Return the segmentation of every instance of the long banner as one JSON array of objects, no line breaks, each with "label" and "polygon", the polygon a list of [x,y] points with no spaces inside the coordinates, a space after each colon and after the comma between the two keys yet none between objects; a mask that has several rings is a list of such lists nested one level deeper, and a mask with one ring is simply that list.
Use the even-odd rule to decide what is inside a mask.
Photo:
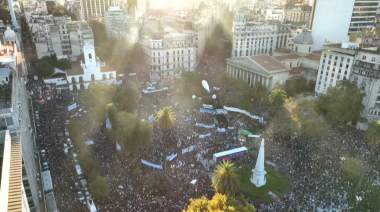
[{"label": "long banner", "polygon": [[197,127],[203,127],[208,129],[215,128],[215,123],[211,125],[206,125],[201,123],[197,123],[197,121],[195,125]]},{"label": "long banner", "polygon": [[236,112],[244,114],[254,119],[256,119],[262,121],[263,119],[263,118],[256,115],[253,115],[246,111],[241,109],[230,107],[224,106],[223,108],[228,111]]},{"label": "long banner", "polygon": [[201,139],[205,139],[203,138],[211,136],[211,133],[210,133],[203,135],[199,135],[200,140]]},{"label": "long banner", "polygon": [[200,108],[200,112],[207,113],[216,114],[216,112],[217,111],[208,109],[202,108]]},{"label": "long banner", "polygon": [[142,159],[141,160],[142,164],[144,164],[151,167],[159,169],[163,170],[161,169],[163,169],[162,165],[157,165],[149,162]]},{"label": "long banner", "polygon": [[145,89],[141,91],[145,94],[148,93],[153,93],[163,91],[165,91],[169,89],[166,87],[161,88],[163,89],[151,90],[145,90]]},{"label": "long banner", "polygon": [[182,149],[182,155],[183,155],[188,152],[191,152],[195,150],[195,146],[193,145],[191,146],[190,146],[184,149]]},{"label": "long banner", "polygon": [[68,106],[68,111],[70,111],[76,108],[77,106],[77,104],[75,103],[73,104]]}]

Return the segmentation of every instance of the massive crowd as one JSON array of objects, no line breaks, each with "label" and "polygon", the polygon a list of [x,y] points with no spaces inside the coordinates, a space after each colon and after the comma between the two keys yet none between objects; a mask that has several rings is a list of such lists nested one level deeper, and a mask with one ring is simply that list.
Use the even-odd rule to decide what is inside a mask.
[{"label": "massive crowd", "polygon": [[[173,98],[175,94],[168,91],[142,95],[139,103],[140,107],[136,112],[147,121],[149,116],[164,106],[171,106],[176,113],[177,121],[168,138],[164,138],[161,130],[155,127],[153,133],[151,146],[135,156],[121,158],[111,140],[104,133],[102,127],[92,124],[86,114],[78,119],[91,126],[85,133],[86,139],[93,140],[94,144],[91,148],[102,168],[102,172],[110,186],[111,191],[109,197],[94,201],[99,211],[115,212],[124,211],[150,211],[169,212],[180,211],[188,206],[190,198],[198,198],[204,195],[211,199],[214,193],[211,183],[212,170],[214,166],[212,162],[212,154],[218,152],[246,145],[249,149],[248,153],[242,158],[235,160],[238,166],[245,163],[255,163],[258,151],[257,140],[249,138],[245,141],[239,139],[238,129],[245,129],[255,133],[260,132],[266,126],[242,114],[232,113],[225,115],[214,115],[198,112],[202,104],[198,99],[181,101]],[[351,199],[352,195],[364,196],[369,191],[355,190],[351,184],[342,181],[339,175],[340,165],[344,156],[357,157],[367,161],[369,153],[363,133],[351,127],[331,127],[327,141],[306,140],[295,136],[293,146],[286,146],[280,137],[268,137],[265,144],[266,160],[272,162],[280,172],[287,176],[291,183],[291,190],[277,202],[262,204],[249,200],[260,211],[313,211],[317,208],[334,208],[338,211],[348,211],[357,204]],[[69,153],[65,154],[63,150],[63,144],[67,139],[64,134],[65,130],[65,123],[80,107],[84,110],[81,96],[83,92],[63,90],[52,89],[51,94],[52,98],[44,104],[39,104],[37,95],[34,95],[34,110],[38,112],[40,117],[37,125],[38,145],[40,150],[44,148],[47,152],[43,160],[48,162],[52,176],[55,196],[59,211],[84,211],[85,206],[78,200],[76,184],[75,162],[72,154],[77,151],[71,148]],[[141,158],[154,164],[163,164],[162,153],[168,154],[168,149],[177,153],[177,157],[167,163],[166,174],[172,184],[169,190],[162,195],[145,189],[146,183],[146,176],[153,172],[153,168],[141,164]],[[222,128],[231,128],[226,132],[218,132],[215,128],[209,129],[194,126],[196,122],[210,125],[215,124]],[[370,167],[365,183],[370,183],[380,176],[374,167]],[[27,86],[37,94],[45,90],[44,84],[34,83]],[[79,107],[68,113],[67,106],[75,101]],[[190,146],[195,146],[195,151],[182,154],[181,150]],[[215,74],[219,71],[211,68],[206,73]],[[136,175],[133,171],[140,168],[142,174]],[[211,62],[207,62],[207,67],[213,67]],[[190,183],[193,179],[198,179],[195,184]],[[204,138],[198,136],[212,134]]]}]

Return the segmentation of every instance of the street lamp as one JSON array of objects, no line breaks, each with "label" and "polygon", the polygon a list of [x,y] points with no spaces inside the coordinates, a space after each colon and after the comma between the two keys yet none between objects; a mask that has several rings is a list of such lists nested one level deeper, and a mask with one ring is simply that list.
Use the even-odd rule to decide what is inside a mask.
[{"label": "street lamp", "polygon": [[215,95],[216,94],[212,95],[212,99],[214,99],[214,100],[218,97]]}]

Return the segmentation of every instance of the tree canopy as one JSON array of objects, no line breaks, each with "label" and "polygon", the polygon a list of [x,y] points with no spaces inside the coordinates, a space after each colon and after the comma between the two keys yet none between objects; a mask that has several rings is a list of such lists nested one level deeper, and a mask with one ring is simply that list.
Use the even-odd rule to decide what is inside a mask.
[{"label": "tree canopy", "polygon": [[366,136],[370,142],[369,145],[372,151],[378,144],[379,146],[380,142],[380,121],[372,120],[369,124],[366,132]]},{"label": "tree canopy", "polygon": [[174,113],[169,107],[164,107],[163,109],[159,111],[155,118],[158,126],[162,129],[164,130],[168,130],[172,128],[173,127],[176,120],[176,117]]},{"label": "tree canopy", "polygon": [[272,106],[277,110],[283,107],[286,99],[287,97],[287,95],[285,91],[281,89],[276,89],[272,90],[269,96],[269,100]]},{"label": "tree canopy", "polygon": [[209,200],[205,197],[204,196],[198,199],[191,199],[187,209],[182,211],[185,212],[238,212],[254,212],[256,211],[254,207],[241,198],[235,199],[230,196],[222,195],[224,194],[218,194],[218,193],[210,200]]},{"label": "tree canopy", "polygon": [[321,108],[326,114],[327,117],[333,121],[342,124],[359,121],[362,119],[360,113],[364,108],[362,101],[365,94],[360,91],[356,84],[348,81],[342,81],[338,82],[336,86],[328,88],[326,94],[322,94],[319,99],[319,104]]},{"label": "tree canopy", "polygon": [[43,78],[51,76],[54,72],[54,68],[49,62],[45,61],[41,61],[36,64],[36,68],[37,74],[41,77],[45,77]]},{"label": "tree canopy", "polygon": [[240,193],[240,182],[236,173],[236,169],[235,164],[229,161],[223,161],[222,163],[218,164],[215,170],[214,171],[214,175],[212,181],[212,185],[214,188],[216,192],[223,194],[235,195]]},{"label": "tree canopy", "polygon": [[105,177],[97,176],[94,181],[89,183],[89,189],[94,199],[98,199],[100,198],[107,197],[108,196],[110,192],[110,188],[107,182]]}]

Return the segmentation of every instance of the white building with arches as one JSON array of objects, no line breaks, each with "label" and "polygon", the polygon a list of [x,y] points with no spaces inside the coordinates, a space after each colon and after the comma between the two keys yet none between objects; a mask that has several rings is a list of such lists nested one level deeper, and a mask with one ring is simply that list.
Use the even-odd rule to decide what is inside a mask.
[{"label": "white building with arches", "polygon": [[72,68],[66,71],[66,76],[70,90],[87,89],[91,82],[101,82],[105,84],[116,84],[116,71],[112,67],[106,66],[105,62],[102,62],[96,55],[94,46],[90,43],[86,43],[83,48],[84,56],[84,60],[73,64]]}]

